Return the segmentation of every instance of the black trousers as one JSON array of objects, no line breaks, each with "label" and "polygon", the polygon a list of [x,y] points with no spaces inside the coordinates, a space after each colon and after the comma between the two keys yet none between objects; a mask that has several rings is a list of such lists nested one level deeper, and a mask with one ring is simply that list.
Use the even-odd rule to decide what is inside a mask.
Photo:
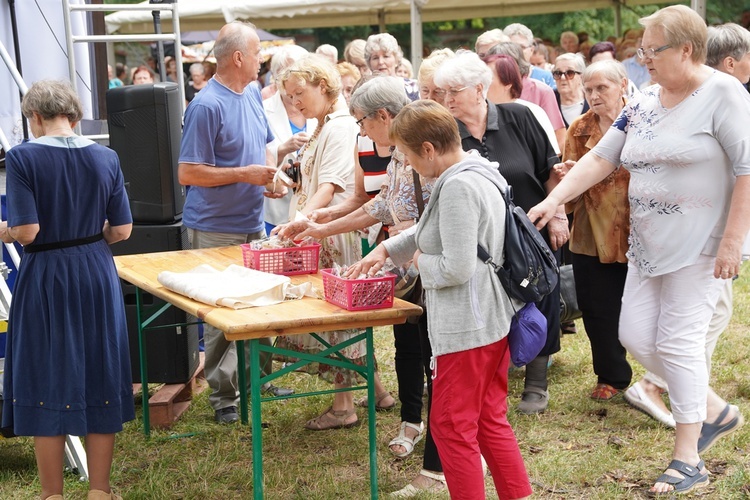
[{"label": "black trousers", "polygon": [[[547,339],[545,344],[538,356],[548,356],[559,351],[561,347],[560,338],[560,284],[558,283],[553,291],[537,303],[537,307],[547,320]],[[561,250],[553,252],[559,264],[561,257]]]},{"label": "black trousers", "polygon": [[422,415],[424,383],[426,377],[428,390],[427,411],[427,430],[423,440],[425,444],[423,462],[423,468],[431,471],[442,472],[442,467],[435,444],[430,431],[429,420],[432,392],[432,383],[430,365],[430,360],[432,353],[428,335],[426,313],[420,317],[418,324],[407,323],[400,325],[394,325],[396,373],[399,386],[399,399],[401,403],[401,420],[412,423],[419,424],[422,420]]},{"label": "black trousers", "polygon": [[621,263],[602,264],[597,257],[571,253],[576,285],[577,300],[587,335],[590,340],[594,372],[598,378],[598,383],[606,383],[618,389],[625,389],[631,384],[632,370],[626,358],[626,351],[617,338],[622,296],[627,273],[627,264]]},{"label": "black trousers", "polygon": [[423,393],[425,374],[423,363],[422,350],[420,338],[419,325],[408,323],[393,325],[395,352],[395,368],[398,385],[398,396],[401,403],[401,421],[419,424],[422,420]]}]

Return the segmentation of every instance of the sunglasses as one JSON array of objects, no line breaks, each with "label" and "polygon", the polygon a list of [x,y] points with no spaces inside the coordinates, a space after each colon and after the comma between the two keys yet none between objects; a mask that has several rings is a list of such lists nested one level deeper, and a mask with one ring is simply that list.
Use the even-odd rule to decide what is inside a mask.
[{"label": "sunglasses", "polygon": [[577,71],[572,70],[568,70],[564,72],[557,70],[556,70],[552,72],[553,78],[557,80],[561,79],[563,75],[568,79],[571,79],[575,77],[575,75],[579,75],[582,73]]}]

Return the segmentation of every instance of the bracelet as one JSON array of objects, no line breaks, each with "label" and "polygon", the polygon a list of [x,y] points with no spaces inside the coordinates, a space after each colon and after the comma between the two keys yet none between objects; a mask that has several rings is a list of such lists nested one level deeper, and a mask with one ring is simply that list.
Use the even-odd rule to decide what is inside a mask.
[{"label": "bracelet", "polygon": [[553,217],[557,219],[566,221],[567,222],[568,220],[567,216],[559,214],[556,213]]}]

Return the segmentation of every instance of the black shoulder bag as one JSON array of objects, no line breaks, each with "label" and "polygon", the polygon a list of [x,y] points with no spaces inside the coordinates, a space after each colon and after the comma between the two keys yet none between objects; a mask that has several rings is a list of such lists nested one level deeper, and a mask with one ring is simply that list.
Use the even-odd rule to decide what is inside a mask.
[{"label": "black shoulder bag", "polygon": [[498,266],[486,250],[479,244],[477,248],[478,257],[485,263],[492,266],[505,290],[510,297],[526,303],[538,302],[556,287],[559,277],[559,270],[555,257],[539,232],[523,210],[512,203],[512,190],[510,186],[504,191],[500,190],[506,206],[505,240],[503,249],[504,259],[502,266]]}]

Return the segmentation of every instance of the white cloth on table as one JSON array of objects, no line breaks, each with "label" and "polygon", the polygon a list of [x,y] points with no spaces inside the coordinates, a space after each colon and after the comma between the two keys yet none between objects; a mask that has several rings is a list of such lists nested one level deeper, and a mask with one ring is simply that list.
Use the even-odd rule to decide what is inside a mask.
[{"label": "white cloth on table", "polygon": [[221,272],[209,265],[203,264],[187,272],[162,271],[157,277],[158,282],[172,291],[210,305],[228,307],[236,309],[270,305],[282,302],[287,298],[301,298],[305,295],[312,295],[312,284],[308,282],[296,286],[292,285],[289,277],[262,272],[236,265],[231,265]]}]

